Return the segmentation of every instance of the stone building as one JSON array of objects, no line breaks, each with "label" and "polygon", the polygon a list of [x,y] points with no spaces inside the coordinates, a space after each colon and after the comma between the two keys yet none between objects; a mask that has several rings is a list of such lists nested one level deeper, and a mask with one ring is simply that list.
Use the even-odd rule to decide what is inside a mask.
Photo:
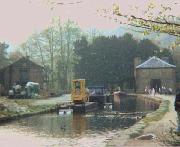
[{"label": "stone building", "polygon": [[28,59],[30,58],[23,57],[17,61],[7,66],[0,70],[0,94],[7,94],[8,90],[11,89],[14,83],[22,85],[25,85],[28,81],[35,82],[39,83],[41,88],[42,88],[44,80],[44,75],[43,77],[44,72],[43,67],[35,63],[30,60]]},{"label": "stone building", "polygon": [[136,90],[137,93],[144,93],[145,91],[145,87],[152,88],[150,89],[154,88],[157,92],[158,91],[163,87],[166,87],[167,89],[171,88],[175,93],[176,85],[176,72],[175,70],[176,68],[177,67],[164,61],[154,56],[154,57],[149,58],[148,60],[137,66],[136,65],[135,72]]}]

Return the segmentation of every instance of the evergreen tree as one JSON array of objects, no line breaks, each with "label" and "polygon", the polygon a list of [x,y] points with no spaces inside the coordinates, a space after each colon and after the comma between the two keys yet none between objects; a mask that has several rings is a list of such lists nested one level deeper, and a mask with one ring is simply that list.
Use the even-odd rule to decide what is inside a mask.
[{"label": "evergreen tree", "polygon": [[79,63],[75,66],[75,70],[76,78],[86,78],[88,85],[107,85],[114,86],[112,85],[120,86],[123,88],[133,88],[134,84],[134,58],[138,56],[146,60],[150,56],[159,55],[160,51],[159,47],[154,44],[149,40],[142,40],[139,42],[133,38],[132,34],[125,34],[124,36],[120,37],[113,36],[109,37],[101,36],[94,38],[91,44],[88,44],[87,39],[84,37],[74,43],[75,48],[75,52],[78,57],[79,55]]}]

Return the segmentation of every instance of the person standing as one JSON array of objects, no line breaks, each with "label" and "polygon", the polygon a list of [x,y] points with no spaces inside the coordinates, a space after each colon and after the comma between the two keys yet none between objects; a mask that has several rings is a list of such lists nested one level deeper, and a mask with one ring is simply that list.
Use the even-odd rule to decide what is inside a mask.
[{"label": "person standing", "polygon": [[177,133],[180,134],[180,90],[178,90],[176,95],[175,100],[174,107],[175,105],[175,110],[177,113]]},{"label": "person standing", "polygon": [[153,87],[152,91],[152,95],[155,96],[155,89]]}]

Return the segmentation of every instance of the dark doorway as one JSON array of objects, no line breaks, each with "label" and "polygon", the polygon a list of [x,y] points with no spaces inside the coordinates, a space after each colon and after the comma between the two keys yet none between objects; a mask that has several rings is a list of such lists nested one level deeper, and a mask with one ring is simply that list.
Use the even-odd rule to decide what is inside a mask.
[{"label": "dark doorway", "polygon": [[26,69],[21,69],[20,72],[20,84],[24,85],[28,82],[29,78],[28,70]]},{"label": "dark doorway", "polygon": [[159,89],[161,89],[161,80],[159,79],[151,79],[150,84],[151,89],[154,88],[156,92],[159,92]]}]

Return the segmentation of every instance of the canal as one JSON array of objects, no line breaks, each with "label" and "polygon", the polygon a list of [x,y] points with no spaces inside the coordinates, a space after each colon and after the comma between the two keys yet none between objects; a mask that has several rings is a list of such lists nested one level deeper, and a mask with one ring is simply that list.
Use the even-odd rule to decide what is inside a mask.
[{"label": "canal", "polygon": [[[37,115],[25,118],[10,122],[1,126],[0,125],[0,130],[5,128],[7,132],[7,130],[13,130],[19,134],[27,134],[31,134],[36,137],[45,138],[49,139],[44,141],[46,142],[40,143],[40,145],[44,144],[48,146],[54,146],[54,144],[58,146],[83,146],[83,144],[86,146],[99,146],[99,145],[103,146],[108,138],[116,134],[117,131],[122,131],[135,124],[139,119],[136,118],[141,114],[136,113],[129,115],[132,112],[137,112],[146,113],[151,112],[157,109],[159,105],[156,103],[154,103],[148,99],[140,99],[136,97],[132,96],[124,96],[120,98],[115,98],[113,101],[113,105],[112,110],[108,110],[108,114],[103,110],[91,113],[81,114],[63,115],[58,115],[58,112],[51,113],[47,114]],[[120,112],[126,114],[128,115],[113,115],[113,112]],[[51,139],[53,143],[49,145]],[[85,144],[89,141],[89,145]],[[112,116],[111,114],[112,111]],[[0,134],[1,136],[1,131]],[[55,143],[54,141],[55,138]]]}]

